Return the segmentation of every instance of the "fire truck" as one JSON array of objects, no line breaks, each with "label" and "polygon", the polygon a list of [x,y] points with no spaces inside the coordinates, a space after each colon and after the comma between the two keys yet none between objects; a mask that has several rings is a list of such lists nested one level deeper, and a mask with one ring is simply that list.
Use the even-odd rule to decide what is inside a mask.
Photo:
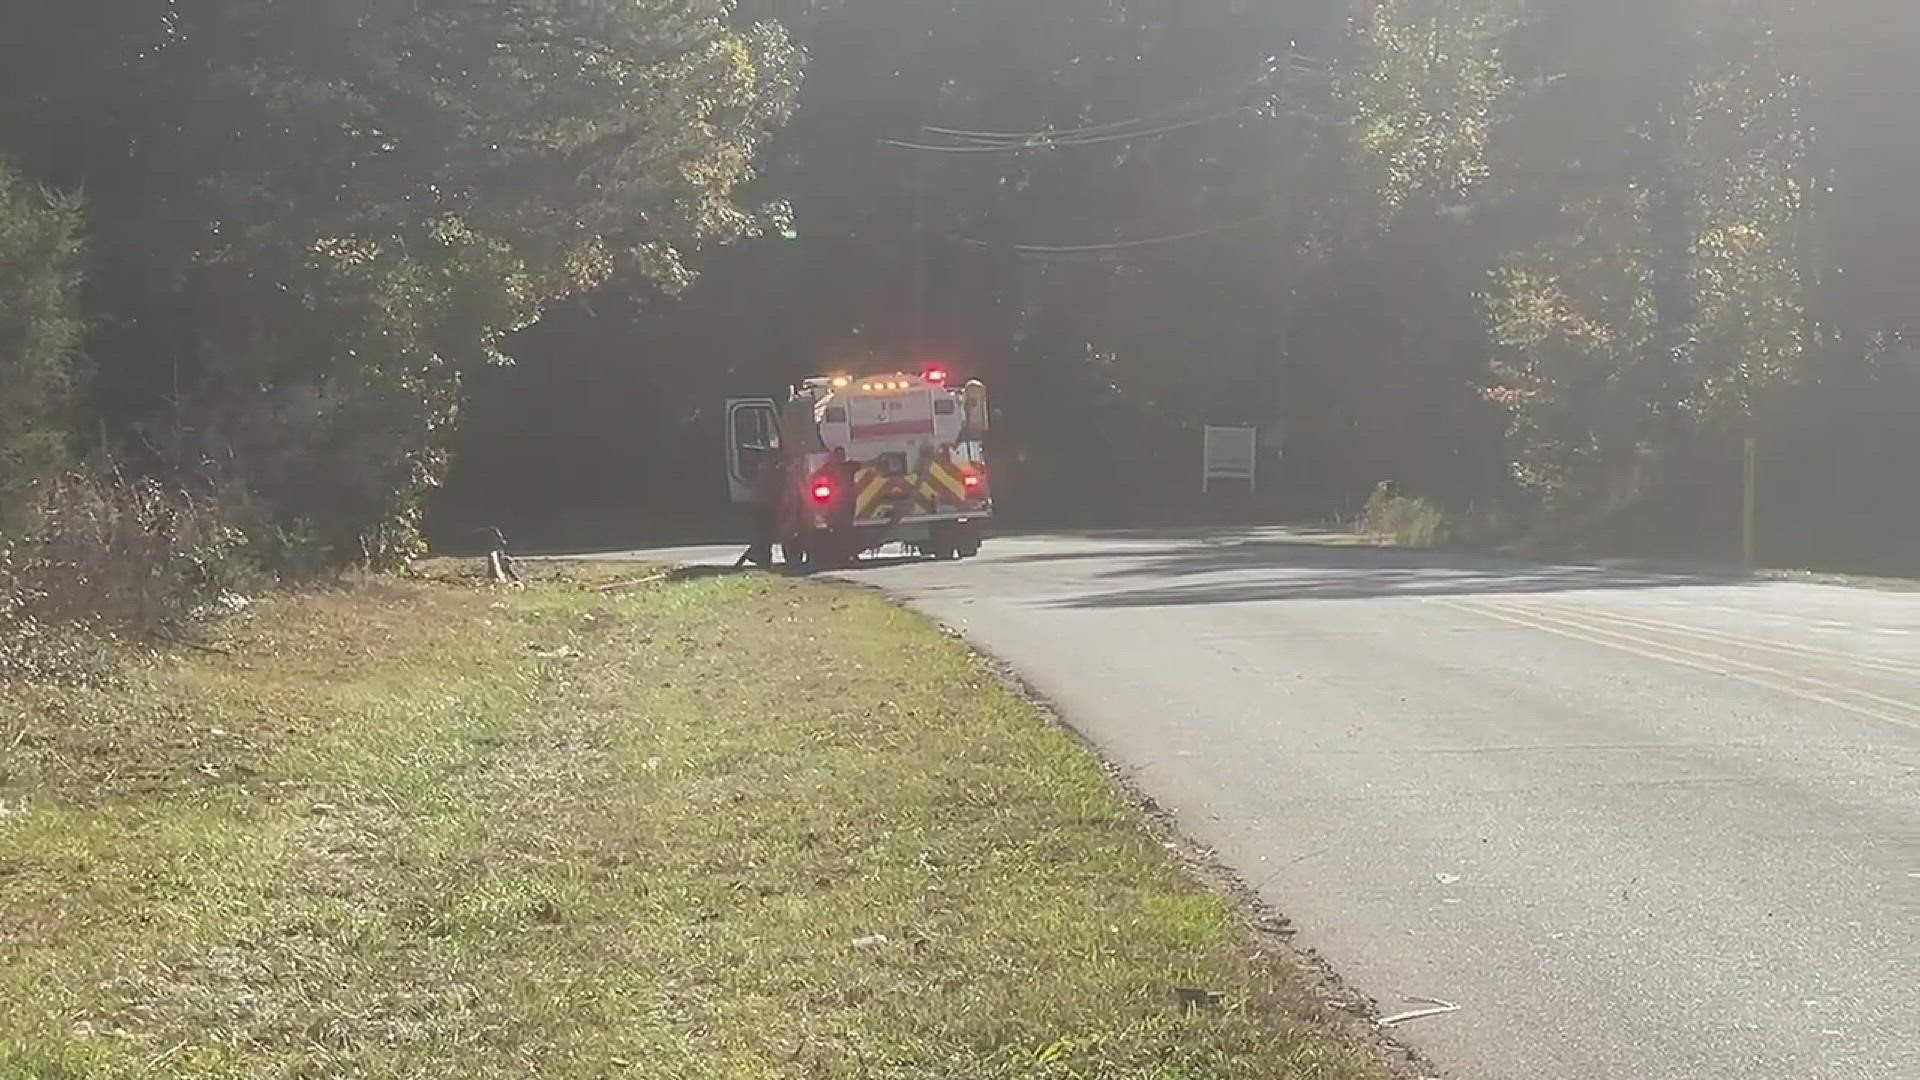
[{"label": "fire truck", "polygon": [[734,502],[755,506],[780,548],[784,563],[799,568],[835,568],[892,543],[935,559],[964,559],[977,555],[993,511],[986,452],[989,423],[987,388],[976,380],[957,387],[945,368],[934,366],[913,374],[894,372],[872,376],[830,375],[811,378],[793,387],[784,405],[767,398],[730,400],[726,409],[729,479]]}]

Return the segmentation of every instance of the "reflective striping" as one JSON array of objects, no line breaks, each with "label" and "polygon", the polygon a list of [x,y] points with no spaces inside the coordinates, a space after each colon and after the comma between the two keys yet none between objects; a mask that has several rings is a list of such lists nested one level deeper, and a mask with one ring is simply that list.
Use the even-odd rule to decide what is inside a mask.
[{"label": "reflective striping", "polygon": [[860,487],[855,506],[855,516],[859,519],[894,516],[888,513],[896,500],[912,498],[915,483],[911,477],[890,477],[875,471],[861,474],[869,478]]},{"label": "reflective striping", "polygon": [[968,492],[963,476],[948,462],[937,462],[929,471],[929,479],[944,490],[953,500],[965,503],[968,497]]},{"label": "reflective striping", "polygon": [[888,477],[873,470],[863,469],[856,476],[856,517],[862,518],[869,517],[875,505],[885,494],[891,485]]},{"label": "reflective striping", "polygon": [[941,457],[930,461],[917,487],[922,507],[929,512],[937,512],[943,504],[965,507],[970,497],[963,476],[944,453]]},{"label": "reflective striping", "polygon": [[856,520],[897,517],[902,511],[933,514],[948,510],[965,510],[973,500],[974,492],[967,487],[965,471],[951,460],[951,448],[943,448],[938,455],[928,460],[917,475],[890,476],[875,468],[863,467],[856,472],[854,483]]}]

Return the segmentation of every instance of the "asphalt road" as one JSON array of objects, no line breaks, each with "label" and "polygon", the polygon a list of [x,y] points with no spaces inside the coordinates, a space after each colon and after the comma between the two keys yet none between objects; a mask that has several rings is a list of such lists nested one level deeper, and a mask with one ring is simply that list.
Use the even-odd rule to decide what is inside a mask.
[{"label": "asphalt road", "polygon": [[1512,564],[1369,549],[1327,538],[1257,532],[1185,538],[1151,535],[999,539],[969,564],[881,564],[854,573],[959,629],[980,647],[1007,661],[1300,929],[1302,940],[1390,1013],[1413,997],[1447,999],[1461,1010],[1399,1029],[1450,1076],[1479,1080],[1920,1080],[1920,592]]}]

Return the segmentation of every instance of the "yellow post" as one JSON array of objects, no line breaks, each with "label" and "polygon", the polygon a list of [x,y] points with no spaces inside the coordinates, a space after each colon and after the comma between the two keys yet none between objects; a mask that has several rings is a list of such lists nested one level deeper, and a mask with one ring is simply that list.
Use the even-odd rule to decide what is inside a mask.
[{"label": "yellow post", "polygon": [[1743,560],[1748,570],[1758,569],[1757,502],[1758,439],[1749,436],[1745,441],[1744,456],[1743,539]]}]

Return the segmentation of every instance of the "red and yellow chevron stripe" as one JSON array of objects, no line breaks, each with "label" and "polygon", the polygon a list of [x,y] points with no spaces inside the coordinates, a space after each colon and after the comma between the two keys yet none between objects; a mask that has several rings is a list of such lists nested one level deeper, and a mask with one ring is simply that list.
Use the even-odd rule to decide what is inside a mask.
[{"label": "red and yellow chevron stripe", "polygon": [[877,512],[893,505],[896,500],[913,496],[915,488],[915,479],[907,476],[890,476],[872,468],[862,468],[856,474],[855,489],[855,519],[865,519],[877,516]]},{"label": "red and yellow chevron stripe", "polygon": [[929,461],[916,487],[920,504],[927,513],[938,513],[943,506],[965,508],[969,500],[969,492],[966,486],[964,474],[944,455]]},{"label": "red and yellow chevron stripe", "polygon": [[924,462],[918,475],[891,476],[878,469],[863,467],[857,470],[853,484],[855,520],[867,520],[891,516],[903,502],[920,513],[932,514],[967,508],[976,495],[975,489],[969,487],[965,468],[954,463],[949,452],[944,452]]}]

